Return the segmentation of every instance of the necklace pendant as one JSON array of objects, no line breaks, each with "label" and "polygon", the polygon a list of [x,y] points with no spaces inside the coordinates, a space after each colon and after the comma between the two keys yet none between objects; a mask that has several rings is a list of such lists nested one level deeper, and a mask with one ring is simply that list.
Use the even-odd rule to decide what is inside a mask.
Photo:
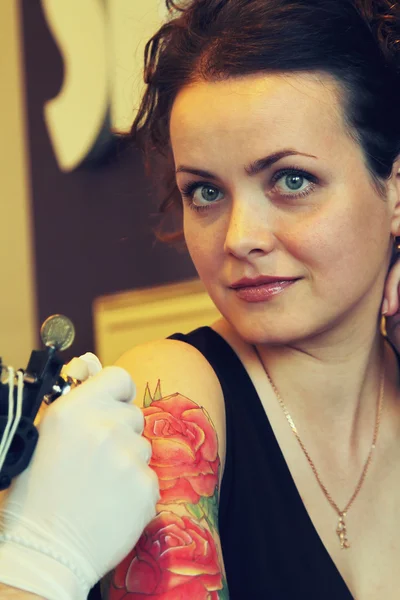
[{"label": "necklace pendant", "polygon": [[346,549],[350,548],[350,545],[347,538],[347,532],[346,525],[345,521],[346,513],[341,513],[339,516],[339,522],[336,531],[337,535],[338,535],[341,546],[341,549]]}]

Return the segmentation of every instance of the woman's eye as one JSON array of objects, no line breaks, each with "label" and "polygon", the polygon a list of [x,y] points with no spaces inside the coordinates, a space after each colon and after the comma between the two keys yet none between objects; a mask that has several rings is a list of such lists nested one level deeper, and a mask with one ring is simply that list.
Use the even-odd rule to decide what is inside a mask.
[{"label": "woman's eye", "polygon": [[193,207],[200,208],[205,208],[219,201],[223,198],[223,195],[217,187],[209,184],[201,184],[197,182],[193,182],[188,184],[181,189],[181,193],[183,197],[190,201],[190,203]]},{"label": "woman's eye", "polygon": [[[272,189],[272,193],[277,193],[286,197],[290,197],[295,198],[305,196],[312,192],[316,188],[317,179],[313,176],[311,174],[291,169],[292,170],[281,171],[275,174],[273,178],[273,182],[275,185]],[[277,185],[276,184],[281,181],[283,182],[283,187]]]},{"label": "woman's eye", "polygon": [[295,175],[288,175],[284,178],[284,182],[290,190],[296,192],[301,190],[305,178],[303,176]]}]

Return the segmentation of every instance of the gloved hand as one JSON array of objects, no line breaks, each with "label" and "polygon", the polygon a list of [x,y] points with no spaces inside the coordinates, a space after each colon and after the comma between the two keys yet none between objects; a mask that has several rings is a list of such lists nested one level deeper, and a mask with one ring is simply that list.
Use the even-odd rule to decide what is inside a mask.
[{"label": "gloved hand", "polygon": [[148,465],[152,447],[142,435],[144,420],[141,410],[130,403],[134,392],[133,382],[127,372],[118,367],[108,367],[65,396],[60,398],[46,410],[39,427],[40,433],[37,447],[30,465],[14,482],[1,510],[3,541],[0,545],[0,582],[37,594],[49,600],[86,600],[89,589],[124,558],[136,543],[145,527],[155,515],[155,506],[159,496],[157,477]]}]

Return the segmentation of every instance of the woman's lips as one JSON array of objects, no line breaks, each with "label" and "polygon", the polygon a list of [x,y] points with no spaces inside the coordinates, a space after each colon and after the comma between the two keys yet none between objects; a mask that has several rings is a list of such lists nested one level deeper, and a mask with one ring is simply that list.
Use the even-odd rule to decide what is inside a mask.
[{"label": "woman's lips", "polygon": [[261,302],[266,301],[283,292],[288,287],[293,285],[298,279],[286,280],[241,287],[236,288],[232,288],[236,295],[241,299],[247,302]]}]

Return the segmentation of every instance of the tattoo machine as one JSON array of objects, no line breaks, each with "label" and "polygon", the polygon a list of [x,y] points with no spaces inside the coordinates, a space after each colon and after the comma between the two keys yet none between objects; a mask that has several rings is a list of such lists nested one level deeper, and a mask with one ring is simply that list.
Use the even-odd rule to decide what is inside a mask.
[{"label": "tattoo machine", "polygon": [[4,366],[0,357],[0,491],[9,487],[13,478],[25,470],[31,459],[37,443],[39,433],[35,421],[42,403],[50,404],[59,397],[65,394],[82,381],[78,374],[66,368],[58,352],[68,349],[73,342],[75,335],[75,330],[71,321],[63,315],[53,315],[44,322],[41,328],[41,338],[45,347],[41,350],[33,350],[26,369],[15,370],[11,367]]}]

